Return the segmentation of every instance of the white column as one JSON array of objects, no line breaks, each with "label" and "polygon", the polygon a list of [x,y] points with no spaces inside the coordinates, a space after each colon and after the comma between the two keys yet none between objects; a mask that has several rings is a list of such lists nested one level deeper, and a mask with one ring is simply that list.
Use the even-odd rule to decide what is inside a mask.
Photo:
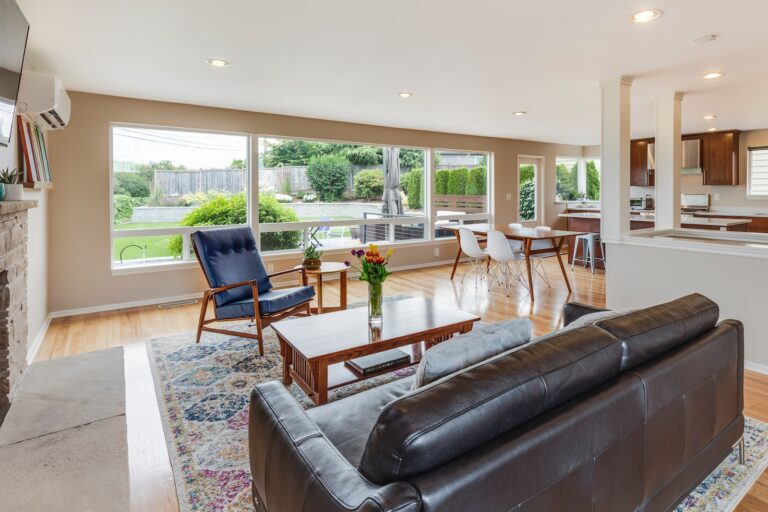
[{"label": "white column", "polygon": [[629,205],[630,189],[630,98],[632,77],[620,77],[601,82],[602,96],[601,168],[601,238],[607,242],[619,240],[622,234],[629,231],[630,221]]},{"label": "white column", "polygon": [[682,162],[681,119],[681,105],[684,94],[677,92],[661,96],[656,99],[655,172],[655,183],[656,187],[655,202],[656,221],[655,229],[659,230],[680,228],[680,174]]}]

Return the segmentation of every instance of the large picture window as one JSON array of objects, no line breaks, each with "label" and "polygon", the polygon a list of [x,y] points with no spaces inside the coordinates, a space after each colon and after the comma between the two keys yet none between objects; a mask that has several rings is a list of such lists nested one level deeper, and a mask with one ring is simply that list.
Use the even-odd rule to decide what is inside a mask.
[{"label": "large picture window", "polygon": [[432,211],[435,221],[434,238],[443,238],[455,236],[453,231],[447,228],[456,225],[489,222],[489,171],[491,167],[491,155],[483,152],[468,152],[445,150],[435,150],[433,158],[434,174],[432,185]]},{"label": "large picture window", "polygon": [[188,235],[195,230],[221,226],[247,224],[249,207],[249,136],[239,135],[124,125],[114,125],[111,129],[112,160],[111,164],[112,268],[121,268],[154,265],[192,259]]},{"label": "large picture window", "polygon": [[556,201],[585,200],[598,201],[600,197],[600,160],[592,158],[585,159],[581,158],[557,157],[556,162]]},{"label": "large picture window", "polygon": [[376,242],[389,243],[424,240],[427,221],[424,205],[427,149],[350,144],[264,137],[259,139],[259,162],[258,179],[260,244],[263,251],[275,251],[299,249],[311,244],[327,249],[356,246]]}]

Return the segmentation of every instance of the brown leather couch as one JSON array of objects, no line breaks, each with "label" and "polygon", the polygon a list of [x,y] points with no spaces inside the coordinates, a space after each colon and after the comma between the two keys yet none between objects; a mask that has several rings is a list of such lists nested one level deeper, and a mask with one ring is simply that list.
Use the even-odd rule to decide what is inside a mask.
[{"label": "brown leather couch", "polygon": [[[282,385],[274,381],[260,385],[252,392],[250,414],[250,457],[255,509],[268,512],[381,511],[504,512],[545,511],[666,511],[673,508],[732,451],[743,435],[743,324],[733,320],[718,322],[718,305],[696,293],[674,301],[571,330],[560,331],[410,392],[411,379],[404,379],[305,412]],[[563,311],[566,324],[595,309],[571,303]]]}]

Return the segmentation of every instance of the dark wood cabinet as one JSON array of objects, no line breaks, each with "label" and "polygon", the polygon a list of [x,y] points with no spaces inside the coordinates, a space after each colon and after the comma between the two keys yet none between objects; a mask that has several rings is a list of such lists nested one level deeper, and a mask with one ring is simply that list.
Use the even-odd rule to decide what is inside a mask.
[{"label": "dark wood cabinet", "polygon": [[630,186],[652,186],[655,184],[652,170],[648,170],[648,144],[654,141],[652,139],[641,139],[631,141],[630,146]]},{"label": "dark wood cabinet", "polygon": [[739,131],[734,131],[701,134],[702,145],[701,163],[704,185],[739,185]]}]

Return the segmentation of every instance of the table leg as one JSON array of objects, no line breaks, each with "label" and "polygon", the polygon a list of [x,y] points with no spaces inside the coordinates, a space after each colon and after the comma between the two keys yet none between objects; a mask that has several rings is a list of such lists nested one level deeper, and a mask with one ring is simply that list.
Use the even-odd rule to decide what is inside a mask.
[{"label": "table leg", "polygon": [[318,305],[317,309],[319,315],[323,313],[323,279],[322,274],[318,273],[315,277],[316,277],[317,289],[317,301]]},{"label": "table leg", "polygon": [[317,405],[322,405],[328,403],[328,366],[327,361],[320,360],[315,364],[314,381],[316,392],[314,400]]},{"label": "table leg", "polygon": [[450,278],[453,279],[458,265],[459,263],[462,252],[460,242],[460,234],[458,230],[456,230],[455,233],[458,245],[459,245],[454,263],[451,274]]},{"label": "table leg", "polygon": [[523,244],[525,259],[529,290],[531,301],[535,300],[534,299],[534,290],[532,272],[531,262],[530,255],[532,244],[532,240],[530,239],[523,240]]},{"label": "table leg", "polygon": [[287,386],[288,385],[292,384],[291,369],[291,363],[293,359],[293,351],[292,347],[288,344],[281,340],[280,341],[281,351],[281,355],[283,359],[283,384]]},{"label": "table leg", "polygon": [[345,270],[340,273],[340,306],[341,310],[347,310],[347,271]]},{"label": "table leg", "polygon": [[562,274],[570,294],[572,291],[571,287],[564,264],[562,260],[561,251],[563,243],[564,243],[565,237],[559,237],[557,245],[553,239],[552,244],[555,249],[557,258],[561,269]]}]

